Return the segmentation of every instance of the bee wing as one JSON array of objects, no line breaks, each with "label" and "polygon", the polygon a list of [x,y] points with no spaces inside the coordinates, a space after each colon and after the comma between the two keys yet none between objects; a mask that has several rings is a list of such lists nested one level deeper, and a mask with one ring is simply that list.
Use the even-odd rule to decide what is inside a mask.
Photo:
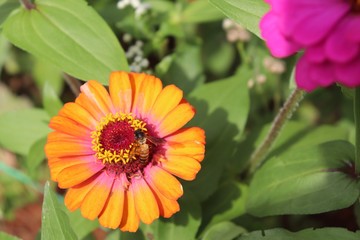
[{"label": "bee wing", "polygon": [[153,137],[148,135],[147,138],[152,144],[157,145],[164,143],[165,143],[165,140],[161,138]]}]

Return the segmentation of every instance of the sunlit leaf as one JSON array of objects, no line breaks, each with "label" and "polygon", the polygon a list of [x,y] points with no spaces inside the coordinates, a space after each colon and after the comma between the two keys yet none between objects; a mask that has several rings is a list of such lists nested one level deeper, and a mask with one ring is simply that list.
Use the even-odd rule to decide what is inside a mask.
[{"label": "sunlit leaf", "polygon": [[259,23],[261,18],[267,11],[269,7],[263,0],[209,0],[212,4],[220,9],[227,16],[240,24],[244,26],[250,31],[259,37],[261,37],[260,34]]},{"label": "sunlit leaf", "polygon": [[0,145],[7,149],[19,154],[27,155],[29,151],[31,146],[38,140],[43,138],[50,132],[50,128],[48,126],[49,118],[48,114],[44,111],[39,109],[26,109],[22,110],[7,112],[0,115]]},{"label": "sunlit leaf", "polygon": [[204,235],[203,240],[220,240],[218,239],[225,240],[232,240],[236,237],[243,233],[247,231],[243,228],[231,222],[221,222],[211,227]]},{"label": "sunlit leaf", "polygon": [[192,23],[198,23],[214,21],[224,18],[224,16],[222,12],[218,9],[209,3],[208,0],[197,0],[187,5],[187,6],[182,14],[182,20],[183,22]]},{"label": "sunlit leaf", "polygon": [[4,232],[0,232],[0,239],[5,240],[19,240],[21,239],[14,236],[12,236]]},{"label": "sunlit leaf", "polygon": [[110,72],[114,70],[128,70],[128,68],[125,55],[114,34],[102,18],[83,0],[74,1],[70,0],[55,1],[49,0],[37,0],[35,9],[28,10],[23,8],[17,10],[5,21],[3,31],[6,37],[15,45],[33,54],[37,57],[45,59],[51,62],[64,71],[73,76],[83,80],[96,79],[103,83],[107,83]]},{"label": "sunlit leaf", "polygon": [[44,240],[62,240],[60,239],[69,240],[78,239],[74,231],[71,227],[67,214],[63,211],[63,207],[60,205],[56,196],[51,190],[50,187],[49,182],[45,183],[44,196],[42,211],[42,216],[41,239]]},{"label": "sunlit leaf", "polygon": [[44,108],[49,115],[50,117],[57,115],[60,109],[62,108],[63,104],[56,93],[52,86],[51,86],[49,82],[45,82],[43,90],[43,102]]},{"label": "sunlit leaf", "polygon": [[10,45],[8,41],[4,36],[4,35],[0,33],[0,68],[0,74],[2,69],[7,57],[8,57]]},{"label": "sunlit leaf", "polygon": [[283,229],[273,229],[262,231],[258,231],[252,232],[248,234],[245,234],[238,239],[241,240],[341,240],[356,240],[360,239],[360,231],[354,232],[348,231],[347,229],[339,228],[323,228],[319,229],[307,229],[297,232],[291,232],[287,230]]},{"label": "sunlit leaf", "polygon": [[248,212],[257,216],[265,216],[283,214],[312,214],[335,210],[347,207],[354,203],[359,196],[359,191],[356,180],[353,176],[347,174],[347,171],[351,171],[351,163],[354,159],[354,147],[350,143],[343,141],[334,141],[318,145],[293,150],[289,151],[282,155],[274,157],[266,162],[256,173],[250,185],[247,207]]},{"label": "sunlit leaf", "polygon": [[[293,121],[289,120],[286,124],[275,141],[267,157],[269,158],[290,151],[293,149],[316,145],[325,142],[335,140],[349,140],[349,132],[347,128],[339,125],[323,125],[314,127],[305,122]],[[230,166],[241,171],[244,164],[249,158],[254,148],[260,145],[262,140],[264,139],[269,130],[271,123],[265,125],[262,129],[254,129],[250,135],[248,135],[244,142],[242,142],[237,150],[236,157],[231,163]],[[254,147],[248,147],[253,145]]]},{"label": "sunlit leaf", "polygon": [[46,137],[45,137],[36,141],[31,147],[26,159],[26,164],[30,172],[33,174],[35,169],[40,165],[45,158],[45,156],[44,148],[46,141]]},{"label": "sunlit leaf", "polygon": [[63,72],[57,67],[55,65],[44,59],[34,58],[35,61],[33,69],[34,80],[36,83],[39,89],[44,89],[45,84],[50,85],[54,92],[59,95],[61,94],[64,86],[64,81],[62,77]]},{"label": "sunlit leaf", "polygon": [[[347,140],[349,132],[346,128],[336,125],[325,125],[314,127],[309,127],[308,123],[304,123],[293,121],[289,121],[281,132],[272,149],[269,156],[273,156],[281,154],[296,148],[308,146],[312,146],[329,141],[336,140]],[[256,143],[257,147],[258,146],[267,133],[269,129],[270,125],[266,125],[262,130]]]}]

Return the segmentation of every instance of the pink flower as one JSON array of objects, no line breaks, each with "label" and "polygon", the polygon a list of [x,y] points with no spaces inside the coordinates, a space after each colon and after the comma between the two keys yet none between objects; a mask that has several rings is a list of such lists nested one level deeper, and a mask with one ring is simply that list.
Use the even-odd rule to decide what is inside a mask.
[{"label": "pink flower", "polygon": [[311,91],[318,87],[326,87],[334,83],[342,84],[348,87],[356,87],[360,85],[360,0],[265,0],[271,5],[271,9],[262,19],[260,25],[262,35],[272,54],[277,57],[286,57],[293,54],[298,51],[303,49],[304,53],[297,63],[295,79],[298,87],[307,91]]}]

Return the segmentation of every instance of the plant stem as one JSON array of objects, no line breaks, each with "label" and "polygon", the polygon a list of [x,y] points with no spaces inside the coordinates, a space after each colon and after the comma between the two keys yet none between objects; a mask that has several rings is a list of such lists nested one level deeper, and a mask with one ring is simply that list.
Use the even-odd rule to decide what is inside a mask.
[{"label": "plant stem", "polygon": [[288,98],[281,109],[279,111],[273,122],[271,127],[267,135],[263,141],[256,150],[255,150],[250,158],[249,165],[250,163],[249,170],[249,174],[253,174],[257,167],[261,165],[270,150],[281,130],[287,121],[291,116],[298,106],[299,102],[303,99],[304,91],[297,88],[293,90],[293,91]]},{"label": "plant stem", "polygon": [[35,9],[35,5],[29,0],[20,0],[21,4],[28,10]]},{"label": "plant stem", "polygon": [[355,131],[355,171],[356,173],[360,173],[360,87],[359,87],[355,89],[354,104],[354,113]]}]

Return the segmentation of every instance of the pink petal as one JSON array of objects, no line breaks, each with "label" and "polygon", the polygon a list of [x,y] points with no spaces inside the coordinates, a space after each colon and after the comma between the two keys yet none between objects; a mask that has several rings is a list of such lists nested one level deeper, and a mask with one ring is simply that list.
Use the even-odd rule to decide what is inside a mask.
[{"label": "pink petal", "polygon": [[314,82],[319,86],[323,87],[327,87],[335,82],[335,78],[334,80],[335,75],[333,65],[329,62],[324,62],[322,63],[312,64],[309,66],[310,78],[313,82]]},{"label": "pink petal", "polygon": [[325,47],[325,51],[329,59],[336,62],[345,62],[349,61],[359,54],[359,50],[360,46],[359,42],[355,42],[348,38],[354,33],[358,32],[359,25],[353,29],[349,28],[349,25],[353,19],[349,17],[344,19],[337,26],[329,37],[326,41]]},{"label": "pink petal", "polygon": [[360,56],[355,59],[349,62],[342,64],[337,64],[335,68],[336,75],[338,79],[337,83],[338,82],[348,87],[356,87],[360,86]]},{"label": "pink petal", "polygon": [[360,33],[359,29],[360,23],[360,16],[358,15],[352,15],[347,17],[348,18],[352,17],[351,18],[351,20],[349,20],[346,26],[345,35],[350,41],[353,41],[359,43],[360,41]]},{"label": "pink petal", "polygon": [[306,60],[310,62],[317,63],[324,62],[326,59],[326,57],[324,49],[324,45],[322,42],[318,44],[310,47],[306,49],[304,54],[303,57],[307,59]]},{"label": "pink petal", "polygon": [[307,60],[303,57],[301,57],[298,62],[296,66],[295,73],[295,80],[298,87],[308,92],[310,92],[314,90],[317,86],[310,78],[309,65]]},{"label": "pink petal", "polygon": [[280,0],[276,1],[271,1],[272,12],[277,15],[278,21],[277,25],[280,29],[279,31],[284,34],[285,37],[290,37],[302,46],[306,45],[315,44],[325,37],[332,29],[339,20],[347,13],[348,13],[351,6],[347,1],[335,0],[321,0],[316,1],[312,0],[303,0],[299,1],[293,0]]},{"label": "pink petal", "polygon": [[276,15],[270,12],[263,17],[260,23],[261,35],[265,40],[268,47],[271,53],[276,57],[286,57],[292,55],[300,49],[300,46],[291,41],[285,38],[283,34],[280,32],[280,28],[278,26],[278,20]]}]

